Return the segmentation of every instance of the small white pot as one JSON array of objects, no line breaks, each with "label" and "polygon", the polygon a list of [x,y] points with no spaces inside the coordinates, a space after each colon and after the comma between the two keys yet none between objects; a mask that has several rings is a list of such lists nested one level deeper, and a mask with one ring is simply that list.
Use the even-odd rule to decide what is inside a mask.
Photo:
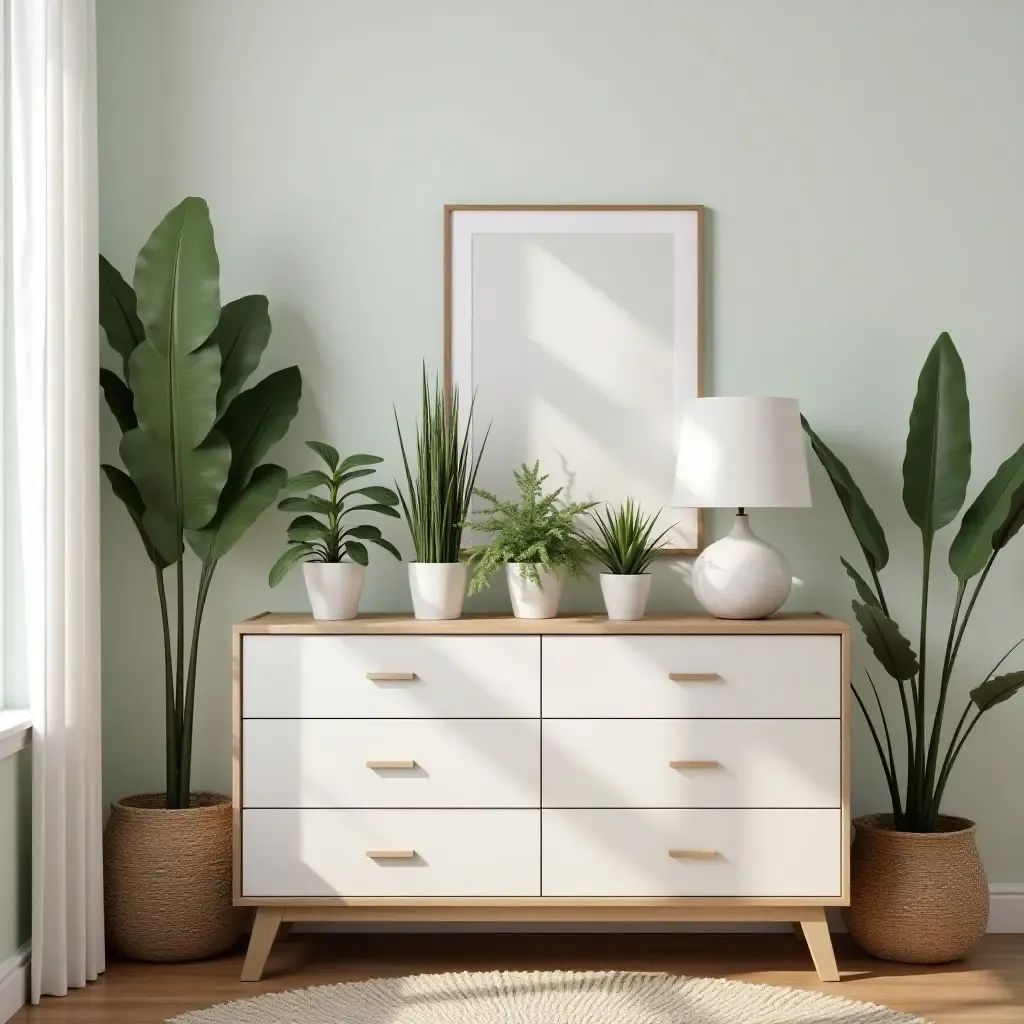
[{"label": "small white pot", "polygon": [[600,585],[606,608],[608,619],[613,620],[638,620],[643,618],[651,587],[652,577],[651,573],[637,574],[624,574],[600,573]]},{"label": "small white pot", "polygon": [[545,567],[538,565],[538,571],[542,586],[522,576],[519,563],[507,563],[506,568],[506,576],[515,617],[529,619],[553,618],[557,615],[563,587],[563,580],[560,574],[552,572]]},{"label": "small white pot", "polygon": [[408,565],[409,580],[415,618],[423,620],[458,619],[461,615],[467,585],[468,567],[463,563],[437,563],[413,562]]},{"label": "small white pot", "polygon": [[341,563],[305,562],[302,567],[313,616],[319,620],[342,620],[356,618],[365,582],[365,567],[356,563],[347,562]]}]

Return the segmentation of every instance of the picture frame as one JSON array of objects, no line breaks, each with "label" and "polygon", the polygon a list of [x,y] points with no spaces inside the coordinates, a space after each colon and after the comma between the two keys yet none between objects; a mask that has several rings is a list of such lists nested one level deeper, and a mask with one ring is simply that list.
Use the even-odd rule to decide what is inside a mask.
[{"label": "picture frame", "polygon": [[564,500],[621,502],[630,494],[651,512],[661,507],[656,533],[669,527],[663,555],[692,555],[702,548],[701,510],[670,507],[676,460],[676,436],[682,402],[702,394],[702,282],[703,206],[691,205],[450,205],[444,207],[444,370],[446,387],[459,386],[463,416],[475,395],[471,445],[492,425],[476,485],[509,496],[513,470],[539,460],[550,490],[561,485]]}]

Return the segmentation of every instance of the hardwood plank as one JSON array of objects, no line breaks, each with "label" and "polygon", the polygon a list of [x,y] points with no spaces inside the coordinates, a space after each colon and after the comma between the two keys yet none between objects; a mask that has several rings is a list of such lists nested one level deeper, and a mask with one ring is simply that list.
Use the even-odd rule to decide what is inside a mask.
[{"label": "hardwood plank", "polygon": [[1024,1014],[1024,935],[990,935],[966,962],[930,967],[895,964],[871,959],[854,948],[846,936],[835,937],[842,984],[819,983],[804,944],[791,934],[548,933],[390,934],[361,932],[342,934],[299,934],[275,944],[261,983],[239,981],[245,946],[228,956],[195,964],[153,965],[113,960],[101,980],[62,999],[47,999],[38,1007],[27,1007],[12,1018],[15,1024],[159,1024],[168,1018],[220,1002],[306,986],[422,972],[553,969],[662,971],[727,978],[816,990],[912,1012],[938,1024],[1022,1024]]}]

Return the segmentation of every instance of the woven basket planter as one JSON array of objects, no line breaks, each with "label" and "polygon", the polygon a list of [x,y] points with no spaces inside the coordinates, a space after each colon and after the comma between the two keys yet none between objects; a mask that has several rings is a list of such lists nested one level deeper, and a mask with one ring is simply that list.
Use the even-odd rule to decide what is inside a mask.
[{"label": "woven basket planter", "polygon": [[962,958],[977,945],[986,931],[989,912],[988,882],[975,841],[975,824],[967,819],[942,816],[936,833],[911,833],[892,830],[892,815],[875,815],[855,819],[855,837],[851,853],[851,905],[842,912],[850,933],[867,952],[882,959],[913,963],[943,963]]},{"label": "woven basket planter", "polygon": [[164,794],[140,794],[115,802],[104,833],[104,874],[107,941],[124,956],[144,961],[179,961],[199,959],[227,951],[239,938],[246,917],[232,905],[232,811],[230,798],[213,793],[195,793],[188,809],[166,809]]}]

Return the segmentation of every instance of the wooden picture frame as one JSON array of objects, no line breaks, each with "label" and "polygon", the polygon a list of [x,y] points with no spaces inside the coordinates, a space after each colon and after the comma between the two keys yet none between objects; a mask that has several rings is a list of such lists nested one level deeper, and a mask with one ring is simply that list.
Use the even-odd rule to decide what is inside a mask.
[{"label": "wooden picture frame", "polygon": [[477,485],[508,497],[514,468],[537,459],[550,478],[545,487],[563,486],[566,500],[620,502],[631,494],[649,511],[662,507],[657,530],[671,527],[662,554],[691,555],[701,550],[701,510],[669,507],[676,459],[675,436],[682,401],[702,395],[702,281],[703,207],[693,205],[449,205],[444,207],[444,371],[446,387],[458,384],[464,413],[476,393],[475,434],[492,425]]}]

